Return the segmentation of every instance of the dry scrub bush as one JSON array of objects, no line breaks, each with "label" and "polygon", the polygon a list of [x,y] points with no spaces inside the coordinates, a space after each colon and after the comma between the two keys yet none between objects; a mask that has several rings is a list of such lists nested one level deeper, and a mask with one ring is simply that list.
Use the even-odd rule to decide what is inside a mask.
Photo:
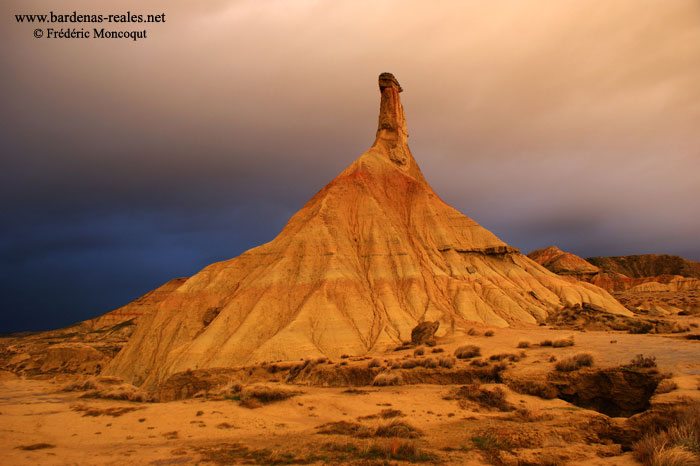
[{"label": "dry scrub bush", "polygon": [[73,381],[68,383],[61,388],[61,391],[80,391],[95,390],[109,386],[114,386],[123,385],[124,383],[122,378],[110,376],[100,376],[98,377],[87,377],[89,378]]},{"label": "dry scrub bush", "polygon": [[434,353],[440,353],[444,352],[444,349],[440,347],[434,347],[431,352]]},{"label": "dry scrub bush", "polygon": [[70,382],[62,387],[61,391],[67,392],[72,391],[81,391],[94,390],[97,388],[95,384],[94,379],[90,378],[85,380],[75,381]]},{"label": "dry scrub bush", "polygon": [[375,437],[402,438],[416,438],[422,436],[422,432],[404,421],[394,420],[389,423],[377,426],[372,436]]},{"label": "dry scrub bush", "polygon": [[406,369],[412,369],[416,367],[421,365],[420,361],[415,359],[405,359],[401,364],[401,368]]},{"label": "dry scrub bush", "polygon": [[382,366],[382,362],[381,359],[375,358],[376,359],[372,359],[368,364],[368,367],[371,368],[376,367],[380,367]]},{"label": "dry scrub bush", "polygon": [[665,425],[650,426],[646,429],[652,431],[634,445],[634,450],[637,457],[646,466],[669,465],[700,465],[700,403],[695,402],[678,408],[667,417]]},{"label": "dry scrub bush", "polygon": [[642,354],[638,354],[626,367],[639,368],[653,368],[657,367],[656,360],[655,356],[646,357]]},{"label": "dry scrub bush", "polygon": [[115,377],[91,377],[87,379],[72,382],[62,387],[61,391],[84,391],[80,398],[92,398],[122,400],[126,401],[143,402],[152,401],[152,397],[140,389],[132,385],[123,383],[122,379]]},{"label": "dry scrub bush", "polygon": [[339,435],[344,435],[362,438],[380,437],[397,438],[416,438],[422,436],[422,432],[406,422],[397,420],[393,420],[386,424],[381,424],[373,428],[355,422],[341,421],[327,423],[316,427],[318,434]]},{"label": "dry scrub bush", "polygon": [[552,347],[553,345],[553,344],[552,340],[546,339],[547,340],[542,340],[539,344],[540,346],[545,347]]},{"label": "dry scrub bush", "polygon": [[546,399],[555,399],[559,394],[558,389],[554,386],[542,381],[536,380],[514,380],[508,382],[508,385],[511,389],[521,393]]},{"label": "dry scrub bush", "polygon": [[[469,400],[478,403],[481,407],[494,408],[503,411],[510,411],[514,409],[512,405],[506,401],[506,392],[500,387],[496,387],[490,390],[483,388],[477,383],[463,386],[447,395],[445,399]],[[461,407],[466,407],[460,404]]]},{"label": "dry scrub bush", "polygon": [[377,414],[361,416],[357,418],[358,420],[375,419],[380,418],[384,419],[388,419],[398,417],[404,417],[406,416],[402,411],[390,408],[387,408],[382,410]]},{"label": "dry scrub bush", "polygon": [[512,353],[500,353],[498,354],[490,355],[489,360],[494,361],[501,361],[505,359],[506,359],[513,362],[518,362],[525,355],[519,355]]},{"label": "dry scrub bush", "polygon": [[474,345],[465,345],[457,348],[454,353],[454,356],[460,359],[467,359],[475,357],[481,355],[480,348]]},{"label": "dry scrub bush", "polygon": [[453,368],[456,362],[455,358],[448,356],[444,356],[446,357],[440,357],[438,361],[439,366],[445,368],[449,368],[447,369]]},{"label": "dry scrub bush", "polygon": [[94,390],[90,390],[81,395],[81,398],[91,398],[108,399],[138,402],[148,402],[152,401],[152,397],[145,392],[129,384],[123,384],[117,387],[105,387]]},{"label": "dry scrub bush", "polygon": [[521,341],[517,343],[517,348],[530,348],[531,344],[529,341]]},{"label": "dry scrub bush", "polygon": [[438,360],[434,358],[431,357],[427,358],[423,361],[423,366],[426,368],[437,368],[438,366]]},{"label": "dry scrub bush", "polygon": [[231,397],[238,395],[243,389],[243,384],[236,380],[228,380],[230,381],[226,384],[218,387],[210,393],[212,395],[216,396]]},{"label": "dry scrub bush", "polygon": [[415,349],[413,353],[414,356],[421,356],[425,354],[425,350],[423,347],[419,347]]},{"label": "dry scrub bush", "polygon": [[495,332],[493,330],[489,330],[484,333],[485,338],[486,337],[490,337],[494,336]]},{"label": "dry scrub bush", "polygon": [[255,386],[245,387],[240,393],[240,405],[246,407],[251,408],[257,408],[264,404],[280,401],[287,399],[298,394],[298,392],[285,389],[278,387],[273,387],[262,385],[253,385]]},{"label": "dry scrub bush", "polygon": [[37,444],[33,444],[14,447],[17,449],[28,451],[33,451],[43,449],[54,448],[57,446],[56,445],[45,443],[35,443]]},{"label": "dry scrub bush", "polygon": [[467,333],[470,336],[475,336],[480,335],[479,331],[474,328],[470,328]]},{"label": "dry scrub bush", "polygon": [[698,457],[689,451],[679,446],[673,445],[664,434],[648,435],[634,445],[634,449],[636,456],[644,466],[698,466]]},{"label": "dry scrub bush", "polygon": [[[376,441],[369,444],[359,446],[351,443],[346,444],[328,443],[324,444],[324,451],[341,454],[335,460],[339,461],[337,464],[357,464],[350,459],[366,460],[358,464],[389,464],[389,460],[404,461],[412,463],[426,462],[430,462],[434,463],[439,458],[437,456],[421,449],[412,441],[393,439],[392,440],[381,442]],[[336,461],[331,460],[332,464],[336,464]],[[323,462],[327,462],[325,458]]]},{"label": "dry scrub bush", "polygon": [[556,370],[562,372],[569,372],[577,370],[583,367],[591,367],[594,362],[593,356],[588,353],[579,353],[569,358],[563,359],[556,364],[555,367]]},{"label": "dry scrub bush", "polygon": [[557,348],[574,346],[574,338],[575,337],[571,336],[563,339],[554,340],[552,343],[552,347]]},{"label": "dry scrub bush", "polygon": [[377,375],[373,380],[372,385],[377,386],[391,386],[403,384],[403,380],[400,374],[383,372]]},{"label": "dry scrub bush", "polygon": [[417,447],[414,442],[401,441],[395,440],[390,443],[376,443],[363,447],[358,453],[358,457],[370,460],[376,460],[380,459],[389,460],[407,461],[411,463],[424,462],[432,462],[437,460],[437,456],[433,454],[424,451]]}]

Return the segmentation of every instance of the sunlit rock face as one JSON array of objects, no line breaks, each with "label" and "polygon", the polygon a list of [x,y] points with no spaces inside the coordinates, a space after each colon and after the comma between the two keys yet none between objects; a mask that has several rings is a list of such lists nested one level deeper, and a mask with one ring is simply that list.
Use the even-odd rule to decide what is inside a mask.
[{"label": "sunlit rock face", "polygon": [[411,338],[411,330],[422,321],[440,322],[436,337],[462,332],[476,321],[500,327],[544,320],[549,313],[566,306],[590,303],[610,313],[630,313],[605,291],[590,284],[567,281],[524,256],[471,219],[444,203],[427,183],[409,149],[404,111],[400,101],[401,86],[393,75],[383,72],[378,79],[381,97],[378,128],[374,144],[299,210],[276,238],[233,259],[212,264],[184,282],[148,313],[144,314],[128,344],[104,371],[152,388],[170,374],[188,369],[222,367],[265,360],[281,360],[376,352]]}]

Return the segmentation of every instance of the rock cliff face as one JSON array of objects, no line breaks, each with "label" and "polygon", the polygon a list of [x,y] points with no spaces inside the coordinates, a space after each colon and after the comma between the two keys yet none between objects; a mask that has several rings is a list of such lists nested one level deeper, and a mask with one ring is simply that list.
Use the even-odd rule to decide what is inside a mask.
[{"label": "rock cliff face", "polygon": [[594,284],[611,292],[628,290],[640,292],[675,291],[700,290],[700,263],[688,260],[678,256],[662,255],[641,255],[606,257],[583,258],[561,250],[555,246],[533,251],[527,256],[556,274],[568,276]]},{"label": "rock cliff face", "polygon": [[153,387],[169,375],[187,369],[223,367],[263,360],[283,360],[381,351],[411,337],[411,330],[422,321],[440,321],[437,337],[461,332],[475,322],[500,326],[543,321],[552,311],[586,302],[612,313],[630,313],[602,289],[589,284],[565,280],[526,257],[469,218],[444,203],[428,185],[407,145],[406,122],[399,95],[402,90],[394,76],[385,72],[378,78],[381,97],[379,121],[375,143],[298,211],[273,241],[248,251],[235,258],[206,267],[141,316],[133,336],[104,373],[124,377],[128,382]]},{"label": "rock cliff face", "polygon": [[685,259],[679,256],[648,254],[646,255],[638,255],[607,257],[593,257],[585,260],[590,263],[609,273],[615,273],[622,274],[631,278],[640,278],[660,276],[664,275],[671,276],[679,276],[700,279],[700,263]]},{"label": "rock cliff face", "polygon": [[564,252],[554,245],[547,248],[536,250],[528,254],[527,256],[545,267],[555,273],[564,275],[567,274],[578,276],[592,275],[598,273],[600,269],[580,257],[570,253]]},{"label": "rock cliff face", "polygon": [[675,314],[681,312],[696,314],[700,312],[700,271],[700,263],[685,259],[678,256],[660,255],[642,255],[590,258],[585,260],[573,254],[564,252],[555,246],[531,252],[528,257],[565,278],[572,280],[579,280],[596,285],[608,291],[630,310],[656,314]]}]

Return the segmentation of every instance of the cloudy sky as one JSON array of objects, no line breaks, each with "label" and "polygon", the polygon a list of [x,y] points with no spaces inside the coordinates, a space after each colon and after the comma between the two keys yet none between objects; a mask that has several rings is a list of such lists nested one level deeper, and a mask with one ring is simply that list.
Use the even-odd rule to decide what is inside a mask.
[{"label": "cloudy sky", "polygon": [[[377,74],[390,70],[401,81],[412,151],[430,183],[444,200],[525,252],[553,244],[582,256],[669,252],[700,261],[700,2],[696,0],[552,0],[391,1],[363,0],[292,1],[238,0],[121,2],[2,1],[0,141],[0,288],[3,298],[0,332],[47,329],[95,316],[121,305],[175,276],[190,276],[211,262],[227,259],[273,238],[297,209],[373,143],[378,108]],[[14,14],[68,12],[84,13],[167,13],[165,24],[100,25],[109,29],[148,29],[147,40],[34,39],[35,25],[17,23]],[[50,25],[90,30],[94,25]]]}]

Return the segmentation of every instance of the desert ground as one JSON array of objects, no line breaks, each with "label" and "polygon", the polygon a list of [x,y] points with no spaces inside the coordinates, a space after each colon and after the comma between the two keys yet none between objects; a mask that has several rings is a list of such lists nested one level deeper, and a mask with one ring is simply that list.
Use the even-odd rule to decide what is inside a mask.
[{"label": "desert ground", "polygon": [[[170,382],[170,389],[159,391],[160,402],[118,400],[103,397],[142,399],[99,388],[123,387],[117,379],[79,373],[15,374],[4,370],[0,387],[0,425],[4,464],[356,464],[499,464],[526,465],[555,464],[640,465],[635,445],[658,419],[675,410],[694,410],[700,400],[700,341],[694,339],[700,319],[691,315],[672,317],[691,332],[660,334],[632,334],[622,330],[558,329],[548,325],[517,329],[476,326],[465,336],[441,338],[429,345],[407,346],[385,354],[366,356],[345,355],[337,361],[322,360],[264,363],[212,375],[212,371],[192,371]],[[592,356],[591,366],[558,371],[556,364],[580,353]],[[367,371],[398,375],[385,386],[361,382]],[[468,344],[476,347],[479,354],[454,359],[454,352]],[[17,339],[3,338],[3,347],[12,349]],[[574,341],[572,346],[548,345],[560,341]],[[600,379],[601,371],[607,371],[608,378]]]}]

